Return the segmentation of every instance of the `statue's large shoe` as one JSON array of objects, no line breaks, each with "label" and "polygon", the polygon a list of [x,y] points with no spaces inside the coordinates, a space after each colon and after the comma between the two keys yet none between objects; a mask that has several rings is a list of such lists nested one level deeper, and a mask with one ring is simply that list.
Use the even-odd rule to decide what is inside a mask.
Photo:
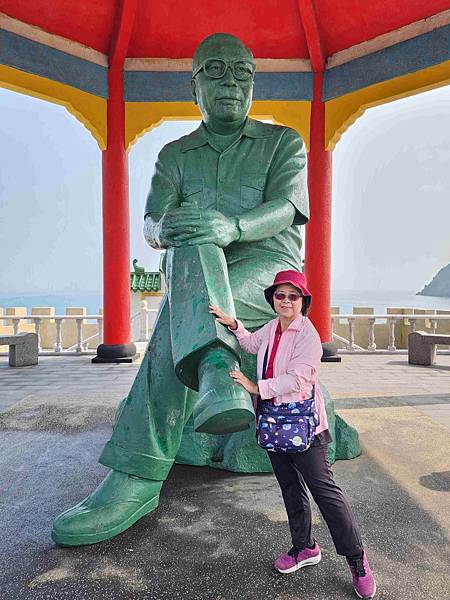
[{"label": "statue's large shoe", "polygon": [[239,362],[232,352],[222,347],[216,347],[207,351],[200,361],[198,369],[199,383],[199,398],[193,410],[194,427],[195,431],[216,434],[226,434],[247,429],[255,418],[251,396],[241,385],[236,383],[229,375],[230,371],[239,370]]},{"label": "statue's large shoe", "polygon": [[94,492],[74,507],[64,512],[53,521],[52,539],[58,544],[64,546],[75,546],[92,544],[110,539],[129,528],[138,520],[156,508],[159,503],[159,497],[162,481],[144,479],[112,470]]}]

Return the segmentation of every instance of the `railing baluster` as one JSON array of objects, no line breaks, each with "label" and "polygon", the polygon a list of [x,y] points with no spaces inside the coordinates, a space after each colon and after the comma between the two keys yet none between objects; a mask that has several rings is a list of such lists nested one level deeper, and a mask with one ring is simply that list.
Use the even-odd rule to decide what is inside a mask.
[{"label": "railing baluster", "polygon": [[350,317],[348,318],[349,332],[349,342],[348,347],[347,349],[351,351],[355,351],[354,340],[354,319]]},{"label": "railing baluster", "polygon": [[13,316],[13,334],[16,335],[20,332],[19,331],[20,318],[14,318]]},{"label": "railing baluster", "polygon": [[389,336],[388,347],[388,351],[392,352],[396,352],[395,339],[395,330],[396,318],[394,317],[395,318],[390,317],[389,319],[388,317]]},{"label": "railing baluster", "polygon": [[417,319],[415,318],[411,318],[409,319],[410,325],[410,332],[412,333],[416,331],[417,323]]},{"label": "railing baluster", "polygon": [[55,317],[56,331],[56,342],[54,346],[54,349],[55,353],[61,353],[63,349],[62,346],[62,332],[61,330],[62,320],[63,319]]},{"label": "railing baluster", "polygon": [[143,300],[141,301],[140,322],[140,330],[139,341],[146,341],[148,337],[149,318],[148,307],[147,301]]},{"label": "railing baluster", "polygon": [[437,329],[437,320],[435,319],[430,318],[431,327],[431,331],[434,335],[436,333]]},{"label": "railing baluster", "polygon": [[79,353],[83,351],[82,342],[82,327],[83,319],[81,318],[76,318],[77,332],[77,344],[75,350]]},{"label": "railing baluster", "polygon": [[104,318],[100,317],[98,319],[97,317],[98,331],[98,336],[99,344],[102,344],[103,342],[103,319]]},{"label": "railing baluster", "polygon": [[41,318],[37,317],[35,317],[31,320],[33,320],[35,327],[35,333],[37,334],[38,338],[38,352],[40,352],[42,351],[41,344],[40,329],[41,325]]},{"label": "railing baluster", "polygon": [[375,318],[370,318],[368,319],[369,323],[368,345],[367,350],[371,352],[375,352],[377,347],[375,341]]}]

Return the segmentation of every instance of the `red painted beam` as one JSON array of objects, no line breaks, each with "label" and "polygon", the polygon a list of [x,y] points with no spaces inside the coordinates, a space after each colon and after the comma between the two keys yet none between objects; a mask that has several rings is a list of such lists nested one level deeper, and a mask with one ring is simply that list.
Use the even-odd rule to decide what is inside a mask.
[{"label": "red painted beam", "polygon": [[114,29],[112,34],[109,55],[109,62],[110,68],[123,68],[124,63],[128,49],[136,13],[138,0],[120,0],[120,4],[118,14],[114,25]]},{"label": "red painted beam", "polygon": [[325,105],[322,99],[323,78],[326,60],[321,43],[319,28],[312,0],[297,0],[300,15],[305,35],[314,76],[314,93],[311,108],[310,150],[308,157],[308,183],[310,207],[310,220],[306,228],[305,265],[305,272],[313,300],[309,315],[320,335],[322,342],[332,342],[331,317],[331,226],[332,204],[332,157],[331,152],[326,151],[324,143],[325,127]]},{"label": "red painted beam", "polygon": [[308,49],[313,71],[316,72],[323,72],[325,69],[325,57],[321,42],[319,29],[313,3],[312,0],[297,0],[299,10],[302,23],[306,38]]},{"label": "red painted beam", "polygon": [[107,147],[102,157],[103,209],[103,264],[104,306],[104,346],[118,346],[118,359],[123,347],[131,342],[130,312],[130,267],[129,192],[128,159],[125,147],[125,105],[123,95],[123,68],[136,12],[137,0],[122,0],[119,9],[111,42],[108,77],[107,126]]},{"label": "red painted beam", "polygon": [[320,335],[322,342],[332,342],[331,315],[331,234],[332,212],[332,153],[325,150],[324,143],[325,113],[325,106],[321,99],[323,73],[314,73],[314,96],[311,109],[311,130],[310,149],[308,157],[308,183],[310,203],[310,220],[306,227],[305,266],[305,272],[313,300],[309,315]]}]

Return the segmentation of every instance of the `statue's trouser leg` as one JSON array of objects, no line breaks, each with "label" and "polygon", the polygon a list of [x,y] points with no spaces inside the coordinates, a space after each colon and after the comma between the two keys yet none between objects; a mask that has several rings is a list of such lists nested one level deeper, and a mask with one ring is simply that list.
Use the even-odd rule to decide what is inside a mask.
[{"label": "statue's trouser leg", "polygon": [[185,246],[178,248],[170,248],[167,252],[167,266],[168,292],[170,307],[172,350],[176,373],[186,386],[199,391],[198,368],[207,348],[222,346],[239,357],[240,350],[235,336],[226,328],[216,322],[216,317],[209,312],[209,304],[217,304],[225,313],[235,316],[235,309],[229,279],[228,269],[223,250],[212,243],[198,246]]},{"label": "statue's trouser leg", "polygon": [[158,316],[153,333],[139,371],[128,395],[119,407],[112,437],[103,450],[98,462],[115,470],[153,480],[165,480],[171,468],[179,446],[184,426],[192,411],[195,396],[181,383],[175,374],[170,339],[170,319],[168,302],[165,298]]},{"label": "statue's trouser leg", "polygon": [[171,321],[172,350],[176,374],[185,385],[199,392],[199,397],[194,409],[194,426],[196,430],[216,434],[222,434],[246,429],[255,418],[251,398],[244,388],[230,378],[229,373],[239,368],[240,348],[234,335],[225,327],[217,322],[215,316],[209,312],[209,304],[219,305],[226,313],[235,316],[235,311],[227,264],[223,250],[212,244],[168,249],[167,258],[167,267]]},{"label": "statue's trouser leg", "polygon": [[[209,301],[220,304],[226,309],[234,308],[228,281],[228,275],[222,249],[207,245],[196,248],[192,247],[177,256],[169,256],[169,297],[164,300],[155,325],[154,331],[138,373],[130,391],[119,407],[112,436],[101,454],[99,462],[115,470],[153,480],[165,480],[172,466],[180,444],[184,426],[191,414],[198,396],[187,388],[179,379],[180,374],[193,388],[198,377],[197,370],[206,352],[214,352],[217,343],[222,351],[239,351],[234,336],[218,323],[208,310]],[[226,377],[242,396],[245,390],[232,382],[226,369]],[[183,365],[183,373],[176,375],[174,365]],[[206,351],[199,353],[197,344]]]},{"label": "statue's trouser leg", "polygon": [[[203,347],[214,344],[217,330],[221,336],[233,336],[223,327],[216,328],[215,320],[208,312],[208,302],[212,301],[231,313],[230,298],[220,284],[229,286],[224,264],[223,250],[206,245],[197,248],[193,247],[187,249],[188,256],[184,257],[189,267],[185,276],[182,268],[175,274],[169,273],[169,284],[175,294],[182,291],[177,301],[172,295],[172,303],[179,313],[170,315],[168,299],[164,299],[146,354],[129,394],[119,407],[112,437],[105,447],[99,460],[102,464],[115,470],[154,480],[163,480],[167,477],[180,445],[183,429],[192,412],[197,395],[186,388],[175,374],[174,363],[186,363],[185,374],[189,374],[189,355],[194,349],[189,344],[195,345],[200,340]],[[229,276],[234,297],[237,301],[238,317],[243,317],[248,325],[252,325],[250,317],[255,316],[265,321],[269,320],[271,313],[262,293],[264,282],[260,281],[262,269],[245,261],[241,261],[230,269]],[[265,277],[272,280],[273,273],[279,266],[271,261],[264,269]],[[172,342],[177,345],[177,355],[174,360],[171,339],[176,331],[180,331],[180,337]],[[188,303],[191,314],[181,308]],[[192,380],[198,375],[193,371]],[[209,319],[204,327],[205,318]],[[183,266],[183,260],[177,264]]]}]

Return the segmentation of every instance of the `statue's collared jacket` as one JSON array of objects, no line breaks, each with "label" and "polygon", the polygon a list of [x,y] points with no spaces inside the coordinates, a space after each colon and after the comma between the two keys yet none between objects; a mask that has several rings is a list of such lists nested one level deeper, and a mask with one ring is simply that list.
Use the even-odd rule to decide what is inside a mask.
[{"label": "statue's collared jacket", "polygon": [[[290,268],[301,269],[301,243],[300,225],[307,223],[309,215],[306,173],[306,150],[302,138],[292,129],[247,118],[241,136],[229,147],[223,151],[216,147],[203,123],[190,134],[166,145],[159,153],[144,214],[162,215],[167,211],[183,205],[192,205],[202,209],[215,209],[227,216],[238,217],[245,213],[250,217],[252,210],[266,203],[269,212],[271,201],[286,199],[297,209],[292,225],[275,236],[251,242],[235,242],[223,249],[229,270],[235,265],[243,273],[250,273],[255,284],[260,280],[258,289],[262,290],[277,271]],[[253,313],[239,315],[248,326],[256,326],[266,322],[273,314],[263,298],[253,298]]]},{"label": "statue's collared jacket", "polygon": [[[297,211],[294,223],[295,229],[290,228],[276,237],[251,243],[252,248],[289,254],[288,261],[299,256],[301,243],[297,226],[306,223],[309,216],[306,177],[306,152],[302,138],[290,128],[264,123],[248,118],[240,138],[229,148],[223,152],[214,149],[209,141],[206,127],[202,124],[190,134],[166,145],[159,155],[146,205],[145,213],[161,214],[182,204],[192,204],[200,208],[215,209],[228,216],[237,216],[271,200],[286,199],[294,205]],[[232,253],[236,244],[231,244],[225,253]]]}]

